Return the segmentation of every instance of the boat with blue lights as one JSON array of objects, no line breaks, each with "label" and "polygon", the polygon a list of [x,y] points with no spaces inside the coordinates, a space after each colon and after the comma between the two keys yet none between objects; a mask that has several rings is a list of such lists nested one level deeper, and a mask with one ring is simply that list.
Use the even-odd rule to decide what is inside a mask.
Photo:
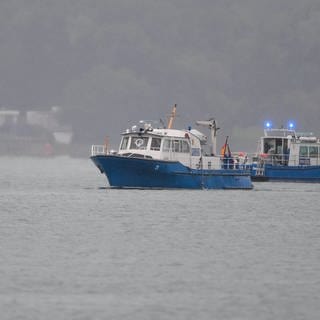
[{"label": "boat with blue lights", "polygon": [[183,130],[172,129],[172,127],[176,112],[176,104],[172,110],[167,127],[154,128],[151,123],[140,121],[139,126],[134,126],[123,133],[118,151],[109,151],[108,145],[92,145],[91,159],[101,172],[105,174],[111,188],[141,188],[170,189],[249,189],[253,188],[249,170],[234,162],[231,157],[216,155],[216,137],[217,127],[214,118],[207,121],[199,121],[195,122],[210,129],[212,146],[209,154],[204,151],[208,143],[207,136],[195,129],[190,128]]},{"label": "boat with blue lights", "polygon": [[287,128],[273,129],[271,122],[267,122],[265,126],[264,133],[258,144],[258,152],[252,160],[251,169],[252,181],[275,181],[320,182],[320,139],[310,132],[297,132],[293,123],[290,123]]}]

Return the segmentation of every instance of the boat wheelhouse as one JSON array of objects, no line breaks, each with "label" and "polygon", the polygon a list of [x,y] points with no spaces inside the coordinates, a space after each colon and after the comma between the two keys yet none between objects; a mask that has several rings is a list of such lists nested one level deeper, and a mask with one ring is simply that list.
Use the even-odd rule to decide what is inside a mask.
[{"label": "boat wheelhouse", "polygon": [[209,153],[204,153],[204,148],[208,143],[207,136],[195,129],[190,128],[183,130],[171,129],[172,123],[171,119],[167,128],[153,128],[150,123],[144,123],[139,126],[134,126],[123,133],[119,148],[117,152],[108,151],[106,146],[92,146],[92,160],[102,173],[106,175],[111,187],[124,188],[159,188],[218,189],[251,189],[252,185],[249,171],[233,163],[232,159],[215,155],[216,145],[216,126],[215,119],[207,121],[199,121],[198,124],[207,126],[211,132],[213,146]]},{"label": "boat wheelhouse", "polygon": [[207,142],[207,137],[202,134],[198,131],[194,129],[186,130],[164,129],[157,129],[147,128],[142,131],[126,131],[123,135],[117,155],[132,158],[132,157],[136,158],[155,159],[165,161],[178,161],[183,165],[195,169],[220,169],[221,166],[220,157],[209,156],[202,153],[202,146]]},{"label": "boat wheelhouse", "polygon": [[311,133],[305,133],[297,132],[293,129],[276,129],[268,128],[264,130],[264,136],[260,138],[259,145],[259,150],[257,155],[254,159],[252,166],[252,180],[272,180],[293,181],[320,182],[320,140]]}]

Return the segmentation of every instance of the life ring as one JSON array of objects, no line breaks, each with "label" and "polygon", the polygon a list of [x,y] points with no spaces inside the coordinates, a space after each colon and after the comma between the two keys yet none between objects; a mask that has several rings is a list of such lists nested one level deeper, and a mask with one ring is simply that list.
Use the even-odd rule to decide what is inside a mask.
[{"label": "life ring", "polygon": [[143,139],[138,139],[135,141],[135,145],[139,148],[143,145],[144,142]]}]

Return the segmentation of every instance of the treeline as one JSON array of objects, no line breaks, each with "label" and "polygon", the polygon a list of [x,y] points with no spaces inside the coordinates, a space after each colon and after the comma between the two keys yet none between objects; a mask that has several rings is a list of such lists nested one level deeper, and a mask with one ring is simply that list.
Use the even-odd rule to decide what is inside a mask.
[{"label": "treeline", "polygon": [[320,2],[316,0],[264,0],[260,1],[252,0],[197,0],[54,0],[5,0],[0,2],[0,106],[42,106],[61,105],[64,110],[64,121],[72,124],[80,141],[92,140],[105,134],[116,135],[133,120],[164,117],[173,103],[178,103],[180,117],[176,121],[183,123],[201,118],[214,116],[222,122],[226,131],[234,127],[241,128],[258,126],[267,116],[282,125],[288,118],[295,118],[303,128],[318,128],[320,97]]}]

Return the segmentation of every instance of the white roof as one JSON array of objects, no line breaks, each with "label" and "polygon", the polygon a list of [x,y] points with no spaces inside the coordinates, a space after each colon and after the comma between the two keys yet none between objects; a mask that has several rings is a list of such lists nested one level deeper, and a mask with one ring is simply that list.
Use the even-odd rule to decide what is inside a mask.
[{"label": "white roof", "polygon": [[[187,130],[167,129],[154,129],[143,132],[145,131],[140,132],[143,134],[156,135],[160,136],[177,137],[182,138],[180,137],[185,137],[185,133],[192,134]],[[127,134],[131,135],[135,135],[141,133],[138,131],[126,131],[128,132],[124,132],[123,135],[127,135]]]}]

